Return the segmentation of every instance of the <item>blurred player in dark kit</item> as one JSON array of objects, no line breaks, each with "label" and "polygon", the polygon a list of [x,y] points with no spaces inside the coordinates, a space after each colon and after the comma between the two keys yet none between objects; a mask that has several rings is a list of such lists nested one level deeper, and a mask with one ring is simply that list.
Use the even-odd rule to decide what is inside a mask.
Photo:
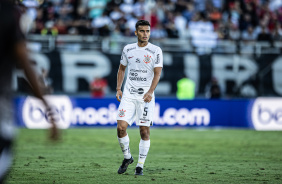
[{"label": "blurred player in dark kit", "polygon": [[[13,113],[12,100],[13,96],[12,91],[12,74],[13,70],[17,67],[23,69],[28,80],[36,97],[42,100],[43,103],[46,107],[46,109],[50,109],[47,103],[42,96],[42,92],[39,86],[35,73],[31,67],[30,62],[28,58],[28,53],[25,42],[25,37],[21,29],[20,24],[21,10],[18,5],[18,3],[12,0],[1,0],[0,3],[0,183],[4,183],[4,179],[11,165],[12,161],[12,151],[11,149],[15,133],[13,126]],[[55,122],[54,114],[49,111],[49,120],[51,124],[50,133],[50,138],[54,139],[58,139],[58,132],[56,127]]]}]

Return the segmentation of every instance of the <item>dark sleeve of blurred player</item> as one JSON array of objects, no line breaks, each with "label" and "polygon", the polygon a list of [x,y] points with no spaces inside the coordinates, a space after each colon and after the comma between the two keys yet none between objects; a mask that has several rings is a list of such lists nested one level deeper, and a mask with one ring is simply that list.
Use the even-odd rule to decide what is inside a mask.
[{"label": "dark sleeve of blurred player", "polygon": [[[47,102],[43,98],[37,79],[28,59],[28,53],[25,41],[25,37],[21,30],[20,25],[20,21],[21,9],[16,6],[12,0],[0,0],[0,164],[0,183],[3,183],[4,177],[12,162],[11,147],[14,135],[13,125],[12,88],[12,72],[17,66],[23,69],[32,87],[35,96],[42,100],[48,110],[49,108]],[[52,113],[49,118],[51,125],[50,133],[50,137],[54,139],[58,138],[58,133]]]}]

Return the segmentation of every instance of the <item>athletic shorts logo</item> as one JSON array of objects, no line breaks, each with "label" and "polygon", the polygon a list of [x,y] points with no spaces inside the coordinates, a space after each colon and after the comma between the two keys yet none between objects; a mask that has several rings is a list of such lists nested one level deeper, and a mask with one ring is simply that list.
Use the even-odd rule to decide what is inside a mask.
[{"label": "athletic shorts logo", "polygon": [[147,55],[148,56],[144,55],[144,57],[145,57],[143,61],[147,64],[151,62],[151,56]]},{"label": "athletic shorts logo", "polygon": [[122,110],[124,109],[120,110],[118,111],[120,111],[119,116],[120,117],[124,117],[125,115],[126,110]]}]

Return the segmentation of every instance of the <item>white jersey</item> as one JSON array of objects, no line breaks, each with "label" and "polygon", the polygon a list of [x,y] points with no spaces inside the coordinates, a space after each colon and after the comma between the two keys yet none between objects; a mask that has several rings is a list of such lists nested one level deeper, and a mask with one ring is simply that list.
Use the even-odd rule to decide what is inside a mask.
[{"label": "white jersey", "polygon": [[[145,93],[149,90],[154,76],[154,67],[163,67],[163,56],[161,48],[153,44],[149,43],[144,47],[139,47],[137,43],[132,43],[134,44],[129,44],[124,47],[121,58],[120,64],[127,66],[128,73],[127,71],[127,77],[125,85],[123,92],[123,97],[134,99],[141,100],[143,101],[143,97]],[[153,97],[154,99],[154,92]]]}]

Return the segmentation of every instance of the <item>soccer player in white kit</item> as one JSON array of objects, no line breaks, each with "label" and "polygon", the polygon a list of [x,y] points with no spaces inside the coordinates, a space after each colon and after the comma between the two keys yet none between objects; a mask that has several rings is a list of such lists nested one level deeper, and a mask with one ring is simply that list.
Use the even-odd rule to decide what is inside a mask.
[{"label": "soccer player in white kit", "polygon": [[[135,24],[136,29],[135,34],[139,42],[126,45],[123,50],[120,62],[120,64],[117,76],[117,89],[116,97],[119,102],[121,102],[118,109],[117,122],[117,130],[118,140],[124,156],[124,160],[118,170],[118,174],[122,174],[126,171],[129,164],[133,163],[134,159],[131,155],[129,145],[129,137],[126,131],[129,124],[131,126],[134,120],[139,127],[141,139],[139,145],[139,156],[137,165],[135,171],[135,175],[143,175],[143,166],[150,147],[150,128],[153,124],[155,102],[154,91],[159,81],[163,65],[163,57],[161,48],[148,42],[150,35],[150,23],[145,20],[140,20]],[[121,89],[124,78],[125,70],[128,65],[127,79],[122,93]]]}]

